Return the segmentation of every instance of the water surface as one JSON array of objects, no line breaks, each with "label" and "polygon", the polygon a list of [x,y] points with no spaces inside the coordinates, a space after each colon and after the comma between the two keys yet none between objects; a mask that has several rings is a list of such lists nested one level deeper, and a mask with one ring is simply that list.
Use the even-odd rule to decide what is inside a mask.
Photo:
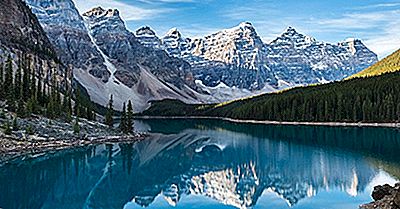
[{"label": "water surface", "polygon": [[0,208],[9,209],[66,209],[91,208],[95,209],[174,208],[259,208],[282,209],[290,208],[315,209],[336,209],[357,208],[361,204],[371,201],[370,194],[374,185],[385,183],[393,183],[400,178],[400,130],[383,128],[351,128],[300,126],[282,126],[237,124],[213,120],[183,120],[143,120],[135,122],[138,128],[152,132],[154,135],[143,141],[135,144],[113,144],[88,147],[59,153],[0,167]]}]

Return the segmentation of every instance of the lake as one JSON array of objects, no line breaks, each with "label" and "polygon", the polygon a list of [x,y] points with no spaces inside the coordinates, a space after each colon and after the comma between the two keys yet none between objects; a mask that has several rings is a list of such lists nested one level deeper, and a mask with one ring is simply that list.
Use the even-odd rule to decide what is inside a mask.
[{"label": "lake", "polygon": [[135,126],[140,130],[153,133],[146,140],[133,144],[111,144],[87,147],[59,152],[28,160],[22,160],[0,167],[0,209],[100,209],[171,208],[226,208],[313,209],[338,209],[357,208],[361,204],[370,202],[372,189],[376,185],[387,183],[393,184],[400,179],[400,130],[396,129],[381,128],[293,126],[238,124],[216,120],[137,120]]}]

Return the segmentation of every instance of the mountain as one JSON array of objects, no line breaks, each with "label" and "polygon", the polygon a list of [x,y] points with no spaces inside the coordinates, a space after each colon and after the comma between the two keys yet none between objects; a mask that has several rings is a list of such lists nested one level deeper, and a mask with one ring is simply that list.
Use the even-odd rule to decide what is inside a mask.
[{"label": "mountain", "polygon": [[4,62],[9,55],[16,66],[18,62],[28,61],[31,65],[28,67],[36,70],[37,76],[41,76],[45,82],[46,80],[51,78],[53,74],[58,75],[57,78],[60,82],[65,84],[69,80],[71,73],[63,64],[61,64],[51,43],[36,17],[25,3],[20,0],[2,0],[0,3],[0,62]]},{"label": "mountain", "polygon": [[356,74],[349,77],[350,78],[366,77],[373,76],[381,75],[381,74],[393,72],[398,71],[400,70],[400,50],[397,50],[397,51],[380,61],[366,69]]},{"label": "mountain", "polygon": [[[170,57],[164,51],[146,47],[139,43],[134,34],[127,30],[123,21],[120,17],[118,10],[106,10],[99,7],[86,12],[82,17],[71,0],[62,1],[48,0],[43,1],[33,0],[26,0],[35,13],[61,58],[74,72],[74,78],[85,87],[93,101],[103,106],[107,105],[110,95],[114,95],[114,104],[117,109],[122,109],[122,104],[128,100],[132,100],[135,110],[140,111],[148,107],[148,102],[152,100],[158,100],[166,98],[175,98],[190,103],[207,102],[209,96],[198,90],[190,72],[190,65],[181,59]],[[150,31],[143,30],[143,35]]]},{"label": "mountain", "polygon": [[32,11],[38,18],[41,24],[54,47],[61,61],[73,69],[77,69],[89,72],[93,76],[100,79],[104,82],[108,81],[110,75],[104,62],[105,62],[99,51],[92,43],[83,20],[73,2],[68,0],[64,1],[48,0],[26,0],[27,4],[31,7]]},{"label": "mountain", "polygon": [[[293,27],[289,27],[278,37],[269,43],[264,43],[250,22],[242,22],[238,26],[215,33],[205,37],[196,39],[184,38],[176,28],[170,30],[161,40],[162,48],[172,56],[182,58],[191,64],[194,78],[207,87],[214,87],[221,84],[230,87],[235,87],[252,91],[262,90],[262,93],[288,87],[340,80],[364,69],[377,61],[377,55],[371,51],[358,39],[349,39],[337,44],[331,44],[318,41],[314,38],[297,32]],[[159,48],[159,42],[146,45]],[[146,40],[138,39],[142,43],[146,44]]]},{"label": "mountain", "polygon": [[400,120],[400,96],[398,93],[400,90],[400,72],[394,72],[378,76],[366,78],[361,78],[320,85],[304,87],[299,87],[277,93],[272,93],[225,103],[209,105],[188,105],[178,101],[170,100],[166,100],[153,103],[151,107],[142,113],[142,115],[171,116],[207,116],[224,117],[238,119],[254,120],[306,122],[369,122],[392,123]]},{"label": "mountain", "polygon": [[377,61],[376,55],[356,39],[337,44],[330,44],[316,41],[314,38],[300,34],[293,28],[289,27],[285,32],[270,43],[264,43],[251,23],[244,22],[235,27],[218,32],[202,38],[193,39],[184,37],[178,29],[174,28],[161,38],[157,37],[155,31],[145,25],[133,33],[127,29],[117,10],[111,9],[95,8],[82,15],[79,14],[72,0],[61,1],[51,0],[26,0],[38,18],[63,63],[73,70],[74,78],[85,87],[93,101],[103,106],[107,105],[110,95],[114,95],[116,109],[121,109],[124,102],[132,99],[135,111],[141,111],[149,107],[149,101],[167,99],[178,99],[187,103],[217,103],[279,90],[289,87],[340,80],[365,68]]}]

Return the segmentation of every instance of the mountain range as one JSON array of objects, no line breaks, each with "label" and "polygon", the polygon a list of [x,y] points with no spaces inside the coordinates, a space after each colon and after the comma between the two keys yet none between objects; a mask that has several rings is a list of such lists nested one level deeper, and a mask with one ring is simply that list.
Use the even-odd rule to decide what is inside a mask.
[{"label": "mountain range", "polygon": [[257,120],[273,122],[279,121],[286,122],[290,121],[295,123],[302,122],[354,122],[352,123],[365,122],[396,123],[400,120],[400,98],[398,93],[400,90],[400,80],[398,68],[399,58],[398,60],[399,51],[397,51],[363,71],[340,82],[302,87],[298,87],[283,91],[260,95],[224,103],[217,104],[201,105],[184,104],[183,102],[174,100],[165,100],[153,102],[151,107],[140,114],[148,116],[208,116],[228,118],[248,120]]},{"label": "mountain range", "polygon": [[72,0],[59,1],[53,0],[25,0],[36,16],[47,36],[52,49],[68,72],[73,72],[73,78],[86,89],[92,101],[104,106],[108,103],[110,95],[114,96],[115,107],[120,110],[124,102],[132,99],[135,111],[141,111],[149,107],[149,101],[166,99],[177,99],[187,103],[213,103],[226,101],[268,92],[272,92],[290,87],[341,80],[362,70],[377,62],[377,55],[371,51],[358,39],[351,39],[335,44],[331,44],[319,41],[312,37],[301,34],[292,27],[288,27],[282,34],[269,43],[264,43],[251,23],[244,22],[235,27],[217,32],[201,38],[186,38],[175,27],[160,39],[150,27],[143,27],[134,32],[128,31],[117,9],[94,8],[80,15]]}]

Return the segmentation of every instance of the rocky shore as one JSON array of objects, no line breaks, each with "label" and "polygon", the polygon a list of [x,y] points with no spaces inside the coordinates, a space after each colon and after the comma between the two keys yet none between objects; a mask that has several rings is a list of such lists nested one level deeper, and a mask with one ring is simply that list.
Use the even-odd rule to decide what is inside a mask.
[{"label": "rocky shore", "polygon": [[34,157],[42,154],[61,150],[105,143],[128,142],[135,142],[143,139],[148,135],[144,133],[137,133],[137,132],[127,135],[123,134],[119,131],[117,129],[111,128],[99,122],[90,121],[83,119],[79,119],[79,133],[74,132],[73,124],[59,120],[53,120],[43,117],[34,115],[28,118],[17,118],[16,121],[18,128],[11,131],[11,133],[5,134],[4,128],[5,124],[13,120],[14,116],[10,113],[6,112],[0,118],[0,166],[15,159]]},{"label": "rocky shore", "polygon": [[400,209],[400,183],[398,183],[393,187],[387,184],[382,186],[376,186],[373,191],[372,196],[374,200],[374,202],[360,206],[360,209]]}]

